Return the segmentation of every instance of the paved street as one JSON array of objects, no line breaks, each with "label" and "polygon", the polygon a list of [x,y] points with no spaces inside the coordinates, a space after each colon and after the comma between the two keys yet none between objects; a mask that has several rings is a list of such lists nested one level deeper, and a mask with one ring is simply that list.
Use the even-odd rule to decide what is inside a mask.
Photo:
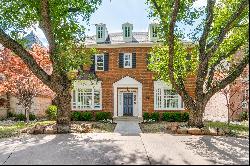
[{"label": "paved street", "polygon": [[40,135],[24,136],[20,138],[16,138],[0,139],[0,163],[4,165],[15,164],[249,164],[249,140],[245,139],[226,137],[194,136],[176,136],[168,134],[141,134],[122,135],[118,133],[88,133],[86,134],[69,134],[47,135]]}]

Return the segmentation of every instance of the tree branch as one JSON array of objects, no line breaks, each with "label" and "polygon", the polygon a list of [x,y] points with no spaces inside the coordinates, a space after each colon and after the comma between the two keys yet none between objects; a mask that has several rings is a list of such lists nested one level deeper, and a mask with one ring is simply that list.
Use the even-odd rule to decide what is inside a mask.
[{"label": "tree branch", "polygon": [[199,58],[202,63],[202,59],[203,60],[205,55],[206,41],[211,28],[211,25],[213,21],[213,11],[215,3],[215,0],[207,0],[207,9],[206,7],[207,13],[206,22],[204,28],[203,33],[199,41],[199,56],[200,54]]},{"label": "tree branch", "polygon": [[225,36],[229,31],[232,27],[232,25],[236,19],[237,20],[240,17],[244,10],[248,6],[249,2],[248,0],[243,0],[245,1],[242,1],[238,8],[232,15],[229,19],[224,28],[222,28],[219,35],[215,41],[217,41],[213,44],[209,44],[212,45],[209,47],[212,47],[210,51],[208,52],[207,53],[207,59],[210,59],[212,55],[216,52],[220,45],[223,41],[225,37]]},{"label": "tree branch", "polygon": [[211,70],[209,71],[208,78],[209,76],[206,89],[209,90],[211,87],[212,81],[213,79],[216,66],[224,59],[228,58],[229,56],[233,54],[237,51],[238,51],[241,46],[242,46],[243,42],[243,41],[241,42],[236,45],[226,54],[222,54],[217,60],[211,67]]},{"label": "tree branch", "polygon": [[202,101],[204,96],[203,90],[203,86],[205,81],[208,70],[208,59],[206,59],[206,55],[205,53],[207,38],[209,33],[211,29],[211,25],[213,20],[213,14],[214,10],[215,0],[207,0],[207,8],[206,6],[207,13],[206,22],[204,28],[203,33],[199,41],[199,64],[197,72],[196,88],[195,90],[196,96],[198,100]]},{"label": "tree branch", "polygon": [[55,38],[53,33],[51,21],[49,10],[49,4],[48,0],[40,0],[41,10],[41,19],[39,23],[40,28],[42,29],[49,44],[50,58],[50,59],[52,62],[53,65],[54,63],[53,58],[52,58],[55,52],[56,46]]},{"label": "tree branch", "polygon": [[230,74],[216,85],[217,86],[212,87],[206,94],[206,98],[209,99],[217,92],[221,89],[223,89],[229,84],[233,82],[236,78],[240,76],[240,75],[243,71],[244,69],[247,65],[249,60],[249,56],[247,54],[240,63],[233,69],[230,70],[234,71]]},{"label": "tree branch", "polygon": [[181,76],[178,76],[178,81],[181,86],[178,85],[174,77],[174,66],[173,68],[174,56],[175,52],[174,49],[175,41],[174,30],[177,19],[177,14],[178,16],[180,2],[179,0],[175,0],[174,5],[173,13],[172,14],[170,23],[169,28],[169,34],[168,38],[169,42],[169,54],[168,71],[171,83],[176,91],[183,97],[185,98],[183,99],[189,103],[189,105],[190,105],[194,107],[194,102],[191,96],[186,92],[182,77],[181,79]]},{"label": "tree branch", "polygon": [[37,63],[31,54],[26,50],[18,43],[10,37],[0,28],[0,43],[5,47],[9,49],[19,56],[29,68],[43,83],[49,86],[50,86],[50,77]]},{"label": "tree branch", "polygon": [[160,16],[160,17],[164,24],[165,24],[165,17],[162,12],[160,7],[156,1],[157,0],[152,0],[153,4]]}]

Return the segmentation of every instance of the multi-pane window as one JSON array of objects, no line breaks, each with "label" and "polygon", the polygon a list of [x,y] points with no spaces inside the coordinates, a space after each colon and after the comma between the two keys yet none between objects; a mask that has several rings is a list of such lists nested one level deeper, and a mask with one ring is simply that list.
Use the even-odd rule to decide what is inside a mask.
[{"label": "multi-pane window", "polygon": [[126,53],[124,55],[124,68],[132,68],[132,54]]},{"label": "multi-pane window", "polygon": [[97,110],[101,109],[101,87],[99,86],[92,85],[88,83],[82,86],[81,84],[75,84],[72,93],[72,109],[75,110]]},{"label": "multi-pane window", "polygon": [[97,38],[101,39],[102,37],[103,39],[103,27],[101,26],[100,25],[97,29]]},{"label": "multi-pane window", "polygon": [[95,70],[98,71],[103,71],[104,69],[104,55],[102,54],[97,54],[95,57]]},{"label": "multi-pane window", "polygon": [[157,27],[156,26],[152,26],[152,37],[157,37]]},{"label": "multi-pane window", "polygon": [[126,26],[125,27],[125,37],[130,37],[130,27]]},{"label": "multi-pane window", "polygon": [[154,91],[155,95],[154,93],[155,98],[154,99],[154,108],[157,110],[174,110],[183,109],[183,102],[181,97],[176,91],[172,89],[167,86],[161,85],[160,86],[156,84],[155,83]]}]

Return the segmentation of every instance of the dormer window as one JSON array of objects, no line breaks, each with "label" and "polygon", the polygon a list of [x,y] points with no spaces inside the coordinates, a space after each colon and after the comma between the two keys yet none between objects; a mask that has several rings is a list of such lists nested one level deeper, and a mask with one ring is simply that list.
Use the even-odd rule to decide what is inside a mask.
[{"label": "dormer window", "polygon": [[99,39],[103,38],[103,27],[98,27],[97,32],[98,30],[97,35],[98,33],[97,38]]},{"label": "dormer window", "polygon": [[152,37],[155,38],[157,37],[157,27],[156,26],[152,26]]},{"label": "dormer window", "polygon": [[125,27],[125,37],[130,37],[130,27]]},{"label": "dormer window", "polygon": [[123,35],[123,40],[126,42],[132,42],[132,35],[133,25],[129,23],[124,23],[123,25],[122,23]]},{"label": "dormer window", "polygon": [[158,26],[160,25],[156,24],[150,24],[149,27],[149,41],[156,42],[154,41],[158,41]]},{"label": "dormer window", "polygon": [[102,24],[96,24],[96,42],[99,43],[105,43],[106,40],[108,36],[108,34],[107,30],[106,25],[101,23]]}]

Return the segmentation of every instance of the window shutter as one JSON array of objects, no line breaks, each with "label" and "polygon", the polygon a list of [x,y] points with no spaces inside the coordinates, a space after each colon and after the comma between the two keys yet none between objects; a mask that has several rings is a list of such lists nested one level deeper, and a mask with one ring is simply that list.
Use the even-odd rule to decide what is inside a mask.
[{"label": "window shutter", "polygon": [[92,63],[90,69],[90,71],[93,71],[91,72],[95,71],[95,55],[92,55],[91,59]]},{"label": "window shutter", "polygon": [[109,69],[109,54],[108,53],[104,53],[104,71],[108,71]]},{"label": "window shutter", "polygon": [[119,68],[123,68],[124,66],[123,67],[124,63],[124,54],[123,53],[119,53]]},{"label": "window shutter", "polygon": [[136,68],[136,53],[132,53],[132,68]]}]

